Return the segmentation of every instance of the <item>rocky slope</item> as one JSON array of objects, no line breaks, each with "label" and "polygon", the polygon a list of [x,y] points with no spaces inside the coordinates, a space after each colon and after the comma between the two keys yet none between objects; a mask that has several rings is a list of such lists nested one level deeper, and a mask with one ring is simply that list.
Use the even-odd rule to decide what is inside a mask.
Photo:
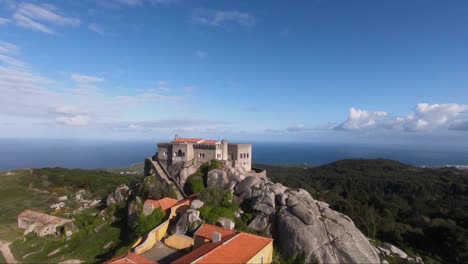
[{"label": "rocky slope", "polygon": [[[329,208],[328,204],[315,200],[307,191],[300,189],[294,190],[280,184],[271,182],[269,179],[252,176],[246,176],[240,171],[225,165],[223,168],[209,171],[207,175],[207,187],[219,187],[233,192],[243,205],[247,205],[246,210],[254,213],[254,217],[247,227],[252,230],[271,234],[277,243],[283,255],[293,258],[299,256],[304,257],[308,263],[314,261],[321,263],[381,263],[377,249],[371,245],[367,239],[354,224],[350,218]],[[180,166],[170,168],[170,173],[175,176],[183,183],[188,176],[190,166]]]},{"label": "rocky slope", "polygon": [[355,226],[351,219],[344,215],[329,208],[328,204],[315,200],[306,190],[292,190],[280,184],[264,179],[252,177],[247,177],[235,187],[235,194],[248,202],[250,209],[256,212],[255,217],[248,228],[258,231],[265,231],[271,233],[277,242],[283,254],[290,257],[303,256],[308,263],[316,260],[320,263],[381,263],[377,250],[370,244],[368,240]]}]

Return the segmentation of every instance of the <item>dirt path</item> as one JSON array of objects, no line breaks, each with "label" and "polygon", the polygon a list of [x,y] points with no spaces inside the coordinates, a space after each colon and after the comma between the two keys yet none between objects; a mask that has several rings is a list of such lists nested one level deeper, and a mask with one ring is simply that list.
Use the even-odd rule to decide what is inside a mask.
[{"label": "dirt path", "polygon": [[9,242],[0,240],[0,251],[3,255],[7,263],[11,264],[15,263],[19,263],[14,257],[12,253],[11,252],[9,247],[11,243]]}]

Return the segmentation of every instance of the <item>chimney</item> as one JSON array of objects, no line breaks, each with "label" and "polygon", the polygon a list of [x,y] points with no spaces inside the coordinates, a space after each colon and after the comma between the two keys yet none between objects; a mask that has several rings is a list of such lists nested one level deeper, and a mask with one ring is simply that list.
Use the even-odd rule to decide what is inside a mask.
[{"label": "chimney", "polygon": [[213,232],[212,235],[212,241],[213,243],[220,242],[222,237],[220,232]]}]

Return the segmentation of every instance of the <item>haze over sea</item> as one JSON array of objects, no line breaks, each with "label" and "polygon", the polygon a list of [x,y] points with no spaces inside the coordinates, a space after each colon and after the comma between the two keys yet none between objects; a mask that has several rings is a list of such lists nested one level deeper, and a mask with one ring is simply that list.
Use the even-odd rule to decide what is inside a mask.
[{"label": "haze over sea", "polygon": [[[0,170],[8,170],[24,168],[55,167],[93,169],[98,168],[105,168],[126,167],[134,163],[143,162],[144,158],[154,155],[156,148],[155,142],[148,140],[92,140],[62,139],[0,139]],[[295,164],[320,165],[346,158],[383,158],[392,159],[419,166],[462,165],[468,164],[468,149],[464,148],[454,149],[456,148],[437,149],[423,146],[411,147],[392,145],[383,146],[371,145],[334,144],[316,143],[281,143],[253,142],[253,162],[268,164]]]}]

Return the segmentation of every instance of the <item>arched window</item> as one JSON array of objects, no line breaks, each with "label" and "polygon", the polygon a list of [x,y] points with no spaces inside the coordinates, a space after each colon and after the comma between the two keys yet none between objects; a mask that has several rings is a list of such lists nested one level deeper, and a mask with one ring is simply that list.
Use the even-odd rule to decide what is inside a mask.
[{"label": "arched window", "polygon": [[182,157],[183,155],[182,151],[180,150],[178,150],[177,155],[177,156]]}]

